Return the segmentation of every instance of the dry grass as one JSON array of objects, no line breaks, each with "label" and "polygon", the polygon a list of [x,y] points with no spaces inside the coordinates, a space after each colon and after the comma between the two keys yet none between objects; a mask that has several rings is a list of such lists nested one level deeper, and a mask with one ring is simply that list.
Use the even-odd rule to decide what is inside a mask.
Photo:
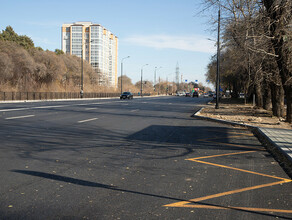
[{"label": "dry grass", "polygon": [[228,121],[260,127],[278,128],[287,129],[292,129],[292,125],[286,122],[285,122],[284,118],[280,118],[272,116],[272,112],[267,110],[254,108],[251,104],[244,104],[244,100],[240,99],[223,99],[219,104],[219,109],[215,109],[215,103],[213,102],[205,105],[203,110],[201,111],[199,115]]}]

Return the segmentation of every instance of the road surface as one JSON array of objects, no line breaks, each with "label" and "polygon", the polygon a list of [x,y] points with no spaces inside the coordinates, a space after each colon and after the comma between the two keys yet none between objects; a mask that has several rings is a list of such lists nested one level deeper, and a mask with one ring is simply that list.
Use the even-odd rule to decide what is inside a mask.
[{"label": "road surface", "polygon": [[132,100],[107,99],[48,102],[0,103],[0,219],[221,219],[292,219],[292,189],[291,180],[272,157],[248,130],[195,119],[190,116],[208,100],[203,98],[177,97],[140,97]]}]

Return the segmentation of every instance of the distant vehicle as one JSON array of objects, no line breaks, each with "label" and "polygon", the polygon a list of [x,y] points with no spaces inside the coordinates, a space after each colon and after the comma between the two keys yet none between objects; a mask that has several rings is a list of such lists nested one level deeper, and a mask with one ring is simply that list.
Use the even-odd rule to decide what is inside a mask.
[{"label": "distant vehicle", "polygon": [[199,93],[196,91],[193,92],[193,97],[199,97]]},{"label": "distant vehicle", "polygon": [[186,95],[185,92],[177,92],[177,94],[175,95],[180,96],[185,96]]},{"label": "distant vehicle", "polygon": [[[223,98],[222,97],[222,94],[220,92],[219,94],[219,99]],[[216,99],[216,92],[213,96],[213,99]]]},{"label": "distant vehicle", "polygon": [[209,96],[209,97],[213,97],[215,93],[215,92],[210,91],[208,92]]},{"label": "distant vehicle", "polygon": [[203,97],[205,98],[209,98],[210,97],[208,93],[204,93]]},{"label": "distant vehicle", "polygon": [[239,96],[239,98],[244,98],[245,97],[244,93],[240,93]]},{"label": "distant vehicle", "polygon": [[120,99],[133,99],[133,94],[130,92],[123,92],[120,97]]},{"label": "distant vehicle", "polygon": [[184,95],[187,97],[191,97],[191,93],[188,92]]}]

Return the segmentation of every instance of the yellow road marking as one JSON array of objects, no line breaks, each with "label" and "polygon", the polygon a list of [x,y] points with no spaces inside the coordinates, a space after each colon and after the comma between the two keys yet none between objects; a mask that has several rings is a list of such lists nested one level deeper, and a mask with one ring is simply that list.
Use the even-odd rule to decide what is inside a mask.
[{"label": "yellow road marking", "polygon": [[217,209],[236,209],[253,211],[272,212],[292,213],[292,210],[271,209],[260,208],[240,207],[231,207],[233,206],[225,207],[221,207],[217,205],[205,205],[191,204],[198,202],[214,198],[222,197],[223,196],[230,195],[247,191],[268,187],[285,183],[292,182],[291,180],[285,180],[283,181],[282,181],[271,183],[254,186],[225,192],[211,195],[197,198],[185,201],[164,205],[166,207],[171,207],[192,208],[196,208]]},{"label": "yellow road marking", "polygon": [[220,193],[207,196],[197,198],[185,201],[175,203],[165,206],[172,206],[181,207],[185,205],[185,204],[197,202],[206,200],[220,197],[224,196],[238,193],[252,190],[267,187],[277,185],[284,183],[290,182],[288,181],[278,181],[280,182],[276,182],[265,184],[249,187],[244,188]]},{"label": "yellow road marking", "polygon": [[215,209],[228,210],[232,209],[241,210],[251,211],[264,212],[268,212],[285,213],[292,213],[292,210],[273,209],[258,208],[248,207],[234,207],[230,206],[226,207],[221,207],[214,205],[215,206],[209,205],[197,205],[187,204],[183,206],[167,206],[170,207],[174,207],[191,208],[196,208],[211,209]]},{"label": "yellow road marking", "polygon": [[[266,212],[290,213],[292,213],[292,210],[270,209],[263,208],[243,207],[234,207],[230,206],[226,207],[220,207],[220,205],[205,205],[191,204],[198,202],[206,200],[234,194],[262,188],[267,187],[273,186],[285,183],[292,182],[292,180],[284,178],[269,175],[251,171],[246,170],[232,167],[198,160],[198,159],[202,159],[218,157],[233,155],[249,153],[266,150],[264,148],[248,147],[240,145],[235,144],[215,142],[209,140],[221,139],[219,138],[210,138],[208,139],[199,139],[198,141],[213,143],[232,146],[236,147],[252,149],[256,149],[258,151],[245,151],[233,153],[222,154],[186,159],[187,160],[210,165],[239,171],[272,178],[283,180],[281,181],[265,184],[238,189],[206,196],[201,197],[185,201],[173,203],[172,204],[164,205],[166,207],[175,207],[194,208],[217,209],[234,209],[251,211]],[[252,136],[254,135],[242,134],[248,136]],[[230,136],[234,138],[241,136]]]},{"label": "yellow road marking", "polygon": [[218,164],[202,161],[197,160],[193,159],[188,159],[188,160],[200,163],[202,163],[214,166],[218,166],[218,167],[230,169],[239,171],[243,172],[250,173],[263,176],[272,178],[279,179],[287,181],[289,181],[291,180],[279,177],[269,175],[256,172],[252,171],[244,170],[245,169],[236,168],[228,166]]},{"label": "yellow road marking", "polygon": [[188,159],[185,160],[192,160],[203,159],[217,157],[232,155],[241,154],[256,152],[257,151],[244,151],[242,152],[231,153],[216,155],[206,156],[194,158]]}]

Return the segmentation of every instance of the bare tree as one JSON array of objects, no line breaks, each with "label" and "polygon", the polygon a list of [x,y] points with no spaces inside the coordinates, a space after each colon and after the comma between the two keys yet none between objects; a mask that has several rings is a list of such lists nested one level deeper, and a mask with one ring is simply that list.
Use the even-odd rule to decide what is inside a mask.
[{"label": "bare tree", "polygon": [[271,41],[275,54],[275,59],[278,67],[279,73],[285,93],[286,97],[287,105],[287,110],[286,115],[288,123],[292,123],[292,83],[291,60],[291,49],[288,40],[291,36],[291,30],[292,6],[292,1],[288,0],[262,0],[265,7],[265,12],[269,20],[269,37]]}]

